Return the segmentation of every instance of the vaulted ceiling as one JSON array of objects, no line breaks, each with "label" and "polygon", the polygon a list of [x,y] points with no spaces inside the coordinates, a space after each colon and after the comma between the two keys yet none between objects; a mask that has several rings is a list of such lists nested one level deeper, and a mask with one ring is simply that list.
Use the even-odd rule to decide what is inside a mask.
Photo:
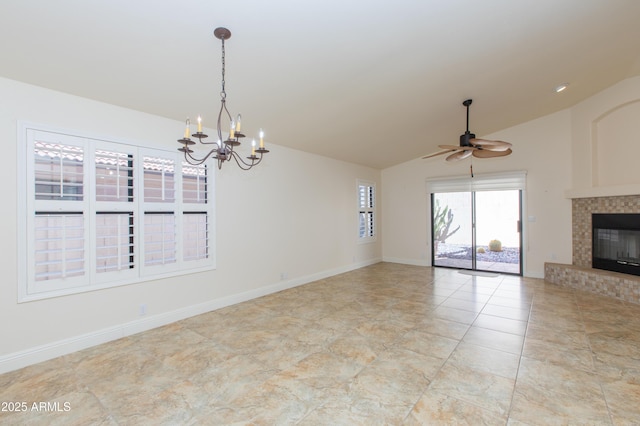
[{"label": "vaulted ceiling", "polygon": [[[640,74],[640,0],[314,0],[306,1],[284,0],[102,0],[1,0],[0,5],[0,76],[181,121],[202,114],[206,126],[213,127],[219,104],[221,65],[220,41],[212,36],[216,26],[229,27],[233,35],[226,43],[226,87],[229,110],[243,114],[243,127],[249,135],[264,127],[269,142],[376,168],[386,168],[437,150],[437,144],[456,144],[465,127],[464,99],[474,98],[470,127],[479,137],[568,107],[625,78]],[[552,88],[565,81],[571,84],[565,92],[555,93]],[[183,127],[177,122],[175,135],[167,135],[168,141],[180,137]]]}]

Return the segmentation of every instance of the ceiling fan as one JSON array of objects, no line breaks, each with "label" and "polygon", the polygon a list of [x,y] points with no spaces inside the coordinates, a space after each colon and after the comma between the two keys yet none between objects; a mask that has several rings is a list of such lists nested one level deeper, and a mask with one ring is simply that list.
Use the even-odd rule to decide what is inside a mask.
[{"label": "ceiling fan", "polygon": [[469,107],[472,103],[472,99],[466,99],[463,103],[467,110],[466,126],[466,130],[464,134],[460,136],[460,141],[459,146],[451,145],[438,145],[443,150],[423,157],[421,158],[425,159],[445,154],[449,154],[445,159],[449,162],[458,161],[471,156],[478,158],[489,158],[506,156],[512,153],[512,144],[507,142],[481,139],[476,138],[475,134],[469,132]]}]

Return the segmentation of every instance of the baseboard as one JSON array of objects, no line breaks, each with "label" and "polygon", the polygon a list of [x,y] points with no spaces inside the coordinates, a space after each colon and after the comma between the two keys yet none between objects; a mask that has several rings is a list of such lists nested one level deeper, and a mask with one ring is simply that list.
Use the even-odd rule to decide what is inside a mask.
[{"label": "baseboard", "polygon": [[523,274],[524,277],[529,278],[535,278],[544,279],[544,271],[525,271]]},{"label": "baseboard", "polygon": [[376,258],[288,280],[252,290],[224,297],[172,311],[159,314],[139,319],[112,327],[42,345],[6,355],[0,356],[0,374],[19,369],[31,365],[131,335],[146,331],[194,316],[291,288],[381,262],[381,258]]}]

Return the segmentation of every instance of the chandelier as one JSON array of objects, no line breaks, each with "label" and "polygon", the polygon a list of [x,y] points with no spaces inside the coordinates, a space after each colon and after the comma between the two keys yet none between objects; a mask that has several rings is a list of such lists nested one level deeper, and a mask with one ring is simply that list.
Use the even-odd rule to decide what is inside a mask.
[{"label": "chandelier", "polygon": [[[241,117],[239,113],[234,120],[226,107],[225,74],[225,40],[231,38],[231,33],[228,29],[220,27],[214,30],[214,36],[222,41],[222,56],[221,105],[217,120],[217,132],[218,140],[214,142],[204,141],[209,136],[202,132],[202,118],[198,115],[197,124],[197,132],[190,135],[191,131],[191,124],[189,118],[186,119],[186,126],[183,138],[177,141],[183,146],[177,149],[184,153],[185,159],[189,164],[196,165],[202,164],[210,158],[216,158],[220,170],[224,162],[233,159],[241,169],[248,170],[260,163],[264,154],[269,152],[264,146],[264,132],[260,128],[259,135],[259,144],[257,148],[255,138],[252,142],[251,155],[244,159],[234,149],[241,144],[240,139],[246,137],[241,131]],[[211,145],[209,152],[201,159],[193,155],[194,151],[190,147],[196,143],[192,138],[196,138],[201,145]],[[222,119],[229,121],[229,133],[225,141],[222,136]]]}]

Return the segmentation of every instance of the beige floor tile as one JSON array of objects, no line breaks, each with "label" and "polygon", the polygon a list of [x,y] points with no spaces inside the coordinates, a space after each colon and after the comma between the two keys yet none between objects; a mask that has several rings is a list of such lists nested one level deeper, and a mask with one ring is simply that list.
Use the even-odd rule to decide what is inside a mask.
[{"label": "beige floor tile", "polygon": [[469,281],[458,288],[458,292],[470,292],[476,294],[480,296],[489,296],[493,295],[496,291],[496,287],[493,285],[487,285],[481,282],[480,283],[473,281]]},{"label": "beige floor tile", "polygon": [[551,310],[547,309],[541,310],[532,310],[530,321],[533,324],[538,324],[543,326],[546,328],[551,328],[568,332],[569,331],[584,331],[584,326],[579,312],[573,312],[569,313],[559,308],[556,310]]},{"label": "beige floor tile", "polygon": [[446,307],[458,309],[468,311],[475,313],[480,312],[485,305],[485,302],[472,301],[457,299],[452,296],[443,302],[440,306],[442,307]]},{"label": "beige floor tile", "polygon": [[543,324],[529,323],[527,329],[526,338],[529,339],[541,342],[548,342],[560,348],[565,349],[589,350],[590,348],[587,334],[582,330],[572,330],[556,329]]},{"label": "beige floor tile", "polygon": [[594,393],[601,395],[601,382],[595,373],[585,371],[576,369],[571,366],[555,364],[547,361],[534,359],[526,357],[522,357],[517,379],[519,384],[534,386],[552,392],[576,396],[582,394],[589,395]]},{"label": "beige floor tile", "polygon": [[564,366],[593,373],[595,370],[593,359],[593,355],[591,351],[587,349],[573,349],[560,346],[551,343],[538,341],[531,339],[527,339],[524,346],[523,352],[523,356],[545,362]]},{"label": "beige floor tile", "polygon": [[494,349],[518,355],[522,353],[522,347],[525,337],[514,334],[478,327],[473,325],[465,335],[463,339],[464,342],[492,349]]},{"label": "beige floor tile", "polygon": [[517,384],[511,409],[510,418],[527,425],[571,425],[575,424],[590,425],[610,425],[611,421],[605,401],[601,394],[594,392],[582,392],[570,394],[551,391],[549,389],[527,384]]},{"label": "beige floor tile", "polygon": [[528,309],[524,309],[491,304],[490,300],[485,306],[482,311],[484,314],[517,320],[526,321],[528,320],[530,311]]},{"label": "beige floor tile", "polygon": [[446,362],[429,387],[429,392],[434,391],[441,394],[447,395],[473,405],[480,407],[498,417],[506,419],[509,411],[515,380],[488,373],[484,373],[464,366],[459,366]]},{"label": "beige floor tile", "polygon": [[611,413],[614,424],[630,424],[630,420],[640,424],[640,382],[630,383],[620,379],[619,381],[606,383],[603,384],[603,390],[607,404]]},{"label": "beige floor tile", "polygon": [[347,333],[336,338],[328,344],[328,349],[333,353],[348,358],[364,366],[374,361],[378,356],[378,349],[374,348],[374,344],[368,339],[356,333]]},{"label": "beige floor tile", "polygon": [[478,314],[477,312],[466,310],[449,307],[440,305],[433,312],[434,316],[446,320],[457,322],[464,324],[472,324]]},{"label": "beige floor tile", "polygon": [[[34,365],[15,371],[0,375],[0,403],[7,404],[13,402],[28,403],[52,400],[64,395],[81,390],[82,385],[75,380],[74,370],[70,368],[63,358],[58,358],[47,362]],[[5,411],[0,410],[0,413],[4,413],[14,411],[5,407]]]},{"label": "beige floor tile", "polygon": [[473,289],[467,289],[463,287],[455,292],[449,297],[452,299],[457,299],[469,301],[477,303],[485,304],[491,297],[491,295],[483,294],[478,293],[473,291]]},{"label": "beige floor tile", "polygon": [[489,304],[501,306],[518,309],[524,310],[528,310],[531,308],[532,300],[530,299],[523,299],[519,297],[515,297],[511,295],[506,293],[494,294],[488,301]]},{"label": "beige floor tile", "polygon": [[520,359],[520,355],[510,353],[498,350],[475,345],[462,341],[456,348],[449,358],[447,363],[462,367],[466,367],[471,369],[504,377],[510,379],[515,379],[517,375]]},{"label": "beige floor tile", "polygon": [[435,392],[426,392],[419,400],[403,424],[412,426],[427,425],[466,425],[470,426],[483,425],[505,425],[505,418],[498,416],[490,411],[460,400],[434,391]]},{"label": "beige floor tile", "polygon": [[514,425],[551,424],[635,424],[640,414],[640,306],[549,284],[541,280],[513,276],[475,277],[450,269],[381,263],[231,306],[5,374],[0,375],[0,401],[42,402],[64,409],[58,412],[0,412],[1,425],[235,424],[363,425],[430,424]]},{"label": "beige floor tile", "polygon": [[436,335],[424,332],[417,329],[408,332],[401,337],[397,342],[397,346],[428,356],[436,358],[445,359],[449,357],[459,343],[459,340]]},{"label": "beige floor tile", "polygon": [[484,314],[479,314],[473,325],[479,327],[492,330],[524,336],[527,328],[527,322],[525,321],[515,320],[507,318]]},{"label": "beige floor tile", "polygon": [[461,340],[468,330],[470,325],[438,318],[432,315],[423,319],[416,327],[417,330],[457,340]]}]

